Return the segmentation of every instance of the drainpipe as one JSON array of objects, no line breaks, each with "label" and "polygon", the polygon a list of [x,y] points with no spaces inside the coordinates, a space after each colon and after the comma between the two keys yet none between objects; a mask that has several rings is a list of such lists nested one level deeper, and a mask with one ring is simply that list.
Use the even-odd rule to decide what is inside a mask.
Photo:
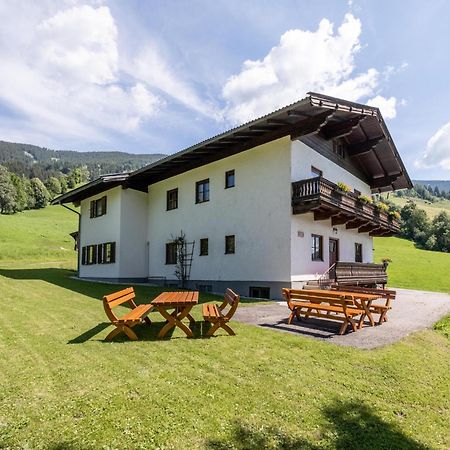
[{"label": "drainpipe", "polygon": [[78,216],[78,230],[77,251],[77,276],[79,279],[80,273],[80,247],[81,227],[81,213],[71,208],[60,202],[59,205],[77,214]]}]

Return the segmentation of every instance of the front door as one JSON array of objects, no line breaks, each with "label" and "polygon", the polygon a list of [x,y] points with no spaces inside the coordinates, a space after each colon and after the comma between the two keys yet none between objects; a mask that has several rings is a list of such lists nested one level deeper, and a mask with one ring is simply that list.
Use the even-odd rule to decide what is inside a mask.
[{"label": "front door", "polygon": [[[329,267],[330,267],[334,264],[339,261],[339,241],[338,239],[330,238],[329,241]],[[334,267],[330,270],[329,275],[330,278],[335,278],[335,271]]]}]

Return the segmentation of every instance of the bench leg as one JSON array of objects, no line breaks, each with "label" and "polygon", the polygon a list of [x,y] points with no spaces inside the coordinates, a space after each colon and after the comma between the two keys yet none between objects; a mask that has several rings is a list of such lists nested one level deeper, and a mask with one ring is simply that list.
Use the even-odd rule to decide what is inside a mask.
[{"label": "bench leg", "polygon": [[[294,310],[296,309],[292,310],[288,320],[288,324],[291,324],[293,320],[293,319],[296,315],[296,310]],[[298,316],[297,317],[298,319]]]},{"label": "bench leg", "polygon": [[343,335],[345,332],[348,326],[348,322],[347,319],[345,319],[341,326],[339,331],[339,335]]},{"label": "bench leg", "polygon": [[150,319],[151,318],[145,317],[143,318],[145,319],[143,319],[147,325],[151,325],[152,323]]},{"label": "bench leg", "polygon": [[105,339],[107,341],[112,341],[116,336],[122,332],[122,328],[120,327],[116,327],[115,329],[111,331]]},{"label": "bench leg", "polygon": [[128,336],[130,340],[136,341],[138,340],[138,336],[136,334],[130,327],[126,326],[123,327],[123,332]]},{"label": "bench leg", "polygon": [[227,333],[231,336],[235,335],[235,333],[227,324],[223,323],[221,326],[226,332],[227,330]]},{"label": "bench leg", "polygon": [[211,337],[220,326],[220,322],[219,321],[215,322],[206,334],[206,336]]}]

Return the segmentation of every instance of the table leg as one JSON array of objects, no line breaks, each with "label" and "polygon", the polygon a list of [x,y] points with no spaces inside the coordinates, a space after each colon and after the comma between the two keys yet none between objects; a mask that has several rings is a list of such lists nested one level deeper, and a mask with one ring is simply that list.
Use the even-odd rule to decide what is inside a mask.
[{"label": "table leg", "polygon": [[181,322],[186,316],[191,317],[189,313],[192,307],[193,306],[188,306],[184,307],[181,311],[178,307],[174,312],[170,313],[162,306],[157,306],[159,313],[165,318],[167,322],[158,334],[158,338],[162,338],[166,335],[168,331],[177,326],[189,337],[193,337],[193,333],[191,329]]},{"label": "table leg", "polygon": [[367,303],[365,300],[361,300],[361,304],[365,312],[365,317],[366,315],[369,319],[370,323],[372,327],[375,326],[375,323],[372,315],[370,311],[370,307],[372,302],[372,300],[368,300]]}]

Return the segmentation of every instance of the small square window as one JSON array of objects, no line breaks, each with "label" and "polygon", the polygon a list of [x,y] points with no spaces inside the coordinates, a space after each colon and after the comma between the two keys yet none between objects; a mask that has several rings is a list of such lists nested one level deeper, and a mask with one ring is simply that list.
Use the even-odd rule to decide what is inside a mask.
[{"label": "small square window", "polygon": [[166,265],[172,265],[177,263],[177,244],[174,242],[169,242],[171,243],[166,243]]},{"label": "small square window", "polygon": [[253,298],[270,299],[270,288],[266,287],[249,287],[249,297]]},{"label": "small square window", "polygon": [[209,179],[208,179],[196,182],[196,203],[201,203],[209,201],[210,197],[210,194]]},{"label": "small square window", "polygon": [[165,208],[169,211],[170,210],[177,209],[178,207],[178,188],[167,191],[167,208]]},{"label": "small square window", "polygon": [[355,262],[363,262],[363,248],[361,243],[355,243]]},{"label": "small square window", "polygon": [[312,236],[311,247],[311,257],[312,261],[323,261],[323,238],[322,236],[313,234]]},{"label": "small square window", "polygon": [[235,170],[230,170],[225,173],[225,189],[230,188],[235,186]]},{"label": "small square window", "polygon": [[94,218],[99,217],[106,214],[107,201],[107,197],[105,196],[101,198],[90,202],[90,218]]},{"label": "small square window", "polygon": [[339,156],[343,158],[345,158],[345,152],[347,145],[345,140],[341,138],[339,139],[337,139],[333,140],[333,152]]},{"label": "small square window", "polygon": [[230,235],[225,237],[225,254],[234,254],[235,252],[235,235]]},{"label": "small square window", "polygon": [[200,256],[204,256],[208,255],[208,238],[204,238],[200,239]]}]

